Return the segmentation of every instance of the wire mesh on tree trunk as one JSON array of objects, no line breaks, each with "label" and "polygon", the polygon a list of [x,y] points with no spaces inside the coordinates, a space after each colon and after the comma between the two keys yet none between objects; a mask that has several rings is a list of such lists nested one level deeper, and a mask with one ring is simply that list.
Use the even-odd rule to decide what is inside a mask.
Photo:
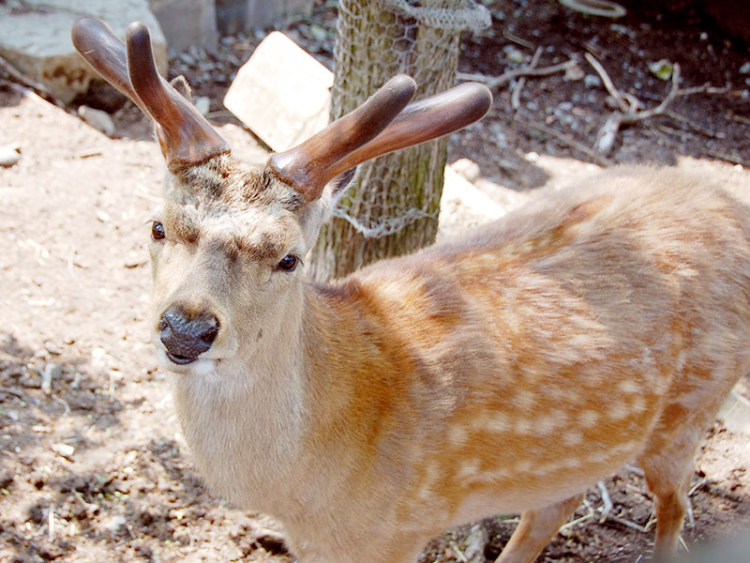
[{"label": "wire mesh on tree trunk", "polygon": [[[489,11],[469,0],[340,0],[335,58],[335,77],[332,92],[331,118],[336,119],[353,110],[386,81],[398,73],[410,74],[418,84],[416,99],[442,91],[454,85],[461,32],[466,29],[479,30],[490,24]],[[332,221],[324,226],[311,259],[311,275],[317,282],[343,276],[366,264],[385,257],[407,253],[433,242],[435,238],[447,151],[447,139],[442,139],[391,154],[361,165],[355,178],[334,211]]]}]

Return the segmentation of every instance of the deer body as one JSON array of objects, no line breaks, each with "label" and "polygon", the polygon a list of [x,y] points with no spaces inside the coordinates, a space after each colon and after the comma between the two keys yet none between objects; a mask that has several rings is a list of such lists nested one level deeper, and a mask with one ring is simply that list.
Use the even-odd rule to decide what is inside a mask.
[{"label": "deer body", "polygon": [[692,458],[702,433],[736,380],[750,368],[750,209],[710,181],[666,169],[618,168],[575,188],[548,194],[514,213],[451,242],[376,264],[325,287],[306,282],[302,263],[352,166],[381,154],[442,135],[481,117],[491,104],[487,89],[469,84],[407,106],[416,86],[406,77],[393,78],[358,109],[299,146],[271,157],[265,169],[249,169],[234,160],[217,132],[154,69],[147,29],[135,23],[124,46],[100,22],[85,18],[75,24],[72,39],[85,58],[152,118],[170,171],[163,203],[153,217],[151,251],[154,282],[154,343],[164,366],[175,374],[176,408],[199,470],[213,490],[244,507],[272,514],[284,524],[292,552],[303,562],[412,562],[427,541],[447,527],[495,514],[522,511],[521,521],[498,562],[532,562],[577,506],[585,489],[635,457],[657,501],[656,556],[673,553],[684,516]]},{"label": "deer body", "polygon": [[[305,561],[411,561],[425,542],[445,528],[495,514],[538,509],[574,496],[641,454],[662,472],[662,455],[688,473],[696,442],[737,378],[750,368],[750,213],[725,192],[695,183],[695,179],[672,170],[624,169],[605,175],[596,183],[549,196],[512,215],[453,242],[382,262],[326,287],[298,283],[276,333],[262,334],[239,359],[216,364],[209,375],[188,370],[176,378],[177,408],[198,468],[217,492],[246,507],[274,514],[287,526],[293,551]],[[258,330],[253,317],[231,321]]]}]

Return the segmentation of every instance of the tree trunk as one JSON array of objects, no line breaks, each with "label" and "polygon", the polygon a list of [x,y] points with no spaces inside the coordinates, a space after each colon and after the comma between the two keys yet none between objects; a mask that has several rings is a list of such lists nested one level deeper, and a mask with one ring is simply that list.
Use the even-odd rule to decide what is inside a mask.
[{"label": "tree trunk", "polygon": [[[439,209],[447,151],[447,139],[441,139],[385,156],[360,166],[356,179],[341,200],[330,223],[324,226],[311,259],[311,275],[317,282],[340,277],[381,258],[409,253],[433,242],[437,231]],[[459,30],[430,27],[412,17],[399,14],[390,1],[342,0],[340,4],[335,57],[336,70],[332,96],[332,120],[354,109],[391,77],[401,72],[413,76],[418,84],[416,99],[447,89],[454,85],[459,46]],[[456,6],[456,0],[425,0],[420,3],[420,10],[448,9]]]}]

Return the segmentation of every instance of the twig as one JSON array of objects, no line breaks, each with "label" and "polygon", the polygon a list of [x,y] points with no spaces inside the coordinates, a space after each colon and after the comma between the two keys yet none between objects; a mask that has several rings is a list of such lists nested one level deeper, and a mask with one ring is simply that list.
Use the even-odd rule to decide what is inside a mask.
[{"label": "twig", "polygon": [[560,531],[570,528],[574,526],[593,519],[595,512],[589,503],[588,503],[584,497],[583,503],[587,510],[589,511],[584,515],[567,523],[560,528]]},{"label": "twig", "polygon": [[609,515],[607,519],[627,527],[635,530],[641,533],[647,533],[650,529],[650,521],[645,525],[647,526],[642,526],[636,523],[616,515]]},{"label": "twig", "polygon": [[595,57],[589,53],[585,53],[585,57],[600,77],[606,90],[615,101],[619,109],[624,113],[631,111],[631,107],[626,102],[622,95],[614,85],[608,74],[601,64],[597,61]]},{"label": "twig", "polygon": [[613,504],[611,500],[610,496],[603,481],[599,481],[597,484],[601,495],[603,505],[601,509],[601,514],[599,520],[600,523],[604,522],[607,518],[613,508]]},{"label": "twig", "polygon": [[15,396],[17,398],[21,400],[23,400],[23,395],[20,393],[14,390],[7,388],[2,387],[4,388],[0,388],[0,393],[4,393]]},{"label": "twig", "polygon": [[[614,144],[617,135],[622,125],[630,125],[660,115],[665,115],[677,121],[689,124],[692,128],[699,129],[688,120],[666,110],[676,98],[697,94],[725,94],[729,92],[728,88],[718,88],[705,84],[701,86],[679,89],[680,75],[680,65],[675,63],[671,78],[671,87],[665,98],[655,107],[648,109],[638,109],[643,106],[635,97],[629,94],[622,94],[615,86],[605,69],[590,53],[586,53],[585,57],[599,75],[606,89],[615,101],[619,110],[613,113],[599,130],[595,147],[600,154],[608,154]],[[701,131],[709,137],[721,138],[722,135]]]},{"label": "twig", "polygon": [[50,505],[48,512],[48,520],[47,524],[48,530],[48,541],[53,542],[55,541],[55,518],[54,505]]},{"label": "twig", "polygon": [[458,561],[460,561],[463,563],[468,563],[468,559],[466,557],[454,541],[449,541],[449,545],[454,553]]},{"label": "twig", "polygon": [[667,95],[657,107],[644,110],[638,110],[642,105],[635,97],[629,96],[630,102],[626,101],[625,97],[614,85],[606,70],[589,52],[585,54],[587,60],[594,68],[599,75],[605,87],[615,101],[619,109],[610,116],[599,130],[595,147],[600,154],[608,154],[614,145],[618,132],[623,124],[632,124],[659,115],[664,114],[667,108],[677,96],[679,92],[680,68],[678,64],[674,64],[671,87]]},{"label": "twig", "polygon": [[53,395],[52,398],[55,401],[59,403],[63,406],[64,410],[64,415],[62,416],[66,416],[69,415],[71,411],[70,407],[66,401],[60,397]]},{"label": "twig", "polygon": [[731,89],[728,87],[712,87],[708,82],[705,85],[699,86],[682,89],[679,90],[678,95],[682,96],[686,96],[696,94],[727,94],[731,92]]},{"label": "twig", "polygon": [[[514,111],[520,107],[520,100],[521,94],[526,82],[526,77],[521,77],[518,81],[513,89],[513,92],[511,98],[511,106]],[[538,46],[529,64],[529,69],[534,69],[537,65],[542,53],[542,48]]]},{"label": "twig", "polygon": [[708,478],[704,477],[691,487],[688,493],[688,497],[692,497],[693,494],[707,483],[709,482]]},{"label": "twig", "polygon": [[632,113],[628,113],[622,116],[622,123],[626,124],[630,124],[650,118],[656,115],[660,115],[664,113],[668,107],[678,95],[679,91],[680,69],[679,64],[675,63],[673,68],[671,86],[667,95],[659,105],[651,109],[639,111]]},{"label": "twig", "polygon": [[510,41],[518,44],[529,49],[533,49],[534,45],[530,42],[522,38],[517,36],[511,32],[504,28],[503,32],[503,36]]},{"label": "twig", "polygon": [[745,117],[737,114],[731,111],[730,110],[727,114],[727,118],[746,125],[750,125],[750,118]]},{"label": "twig", "polygon": [[[700,126],[689,119],[679,114],[669,110],[668,110],[663,113],[673,120],[684,125],[692,130],[705,136],[711,138],[722,140],[726,139],[726,135],[723,133],[711,131],[704,127]],[[750,120],[747,121],[750,125]]]},{"label": "twig", "polygon": [[571,59],[570,60],[550,66],[537,68],[531,68],[527,66],[518,69],[514,69],[507,71],[499,76],[493,77],[482,74],[468,73],[457,73],[457,78],[461,80],[467,80],[483,82],[492,90],[500,87],[512,80],[519,77],[527,77],[532,76],[536,77],[549,75],[564,71],[576,64],[575,60]]}]

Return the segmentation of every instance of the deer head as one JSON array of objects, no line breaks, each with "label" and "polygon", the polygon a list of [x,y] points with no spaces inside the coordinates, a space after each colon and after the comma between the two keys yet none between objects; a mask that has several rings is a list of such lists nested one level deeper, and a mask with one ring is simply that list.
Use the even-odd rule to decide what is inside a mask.
[{"label": "deer head", "polygon": [[485,87],[468,83],[408,106],[417,86],[411,78],[401,75],[390,80],[358,108],[295,148],[272,155],[264,169],[249,168],[233,159],[225,141],[191,103],[157,73],[147,27],[139,22],[129,25],[124,45],[103,22],[85,17],[76,21],[71,34],[76,48],[103,77],[133,101],[152,121],[169,170],[165,201],[153,218],[151,250],[156,303],[155,331],[158,349],[171,369],[179,370],[194,364],[213,366],[215,362],[253,353],[262,340],[272,342],[285,328],[303,322],[302,260],[315,241],[336,193],[347,183],[354,166],[386,153],[448,134],[481,118],[491,106],[491,95]]}]

